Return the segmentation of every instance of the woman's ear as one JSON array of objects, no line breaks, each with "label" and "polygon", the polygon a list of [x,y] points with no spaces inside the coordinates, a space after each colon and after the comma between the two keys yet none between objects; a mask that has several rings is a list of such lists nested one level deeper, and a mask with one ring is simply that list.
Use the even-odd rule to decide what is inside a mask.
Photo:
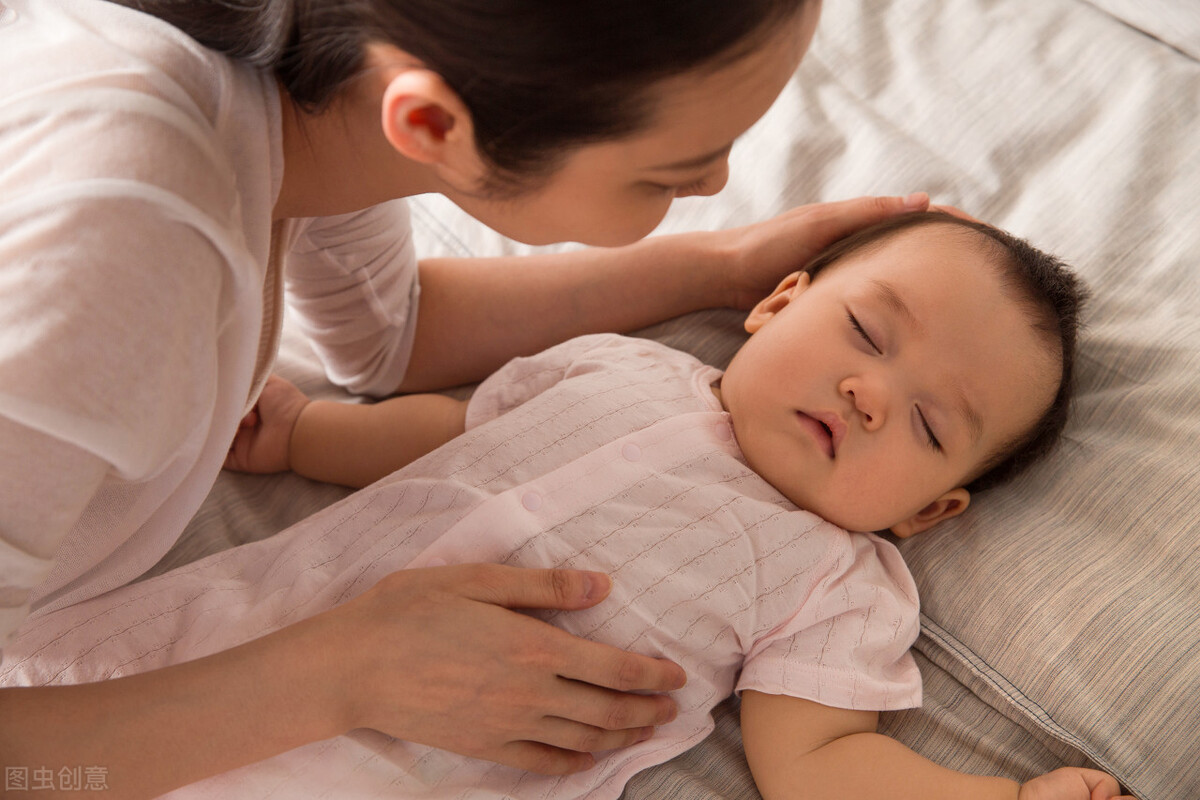
[{"label": "woman's ear", "polygon": [[755,333],[771,318],[785,307],[790,302],[806,290],[810,283],[809,275],[805,272],[794,272],[782,280],[772,293],[761,301],[751,310],[744,323],[745,330],[751,334]]},{"label": "woman's ear", "polygon": [[382,103],[382,126],[384,135],[393,148],[408,159],[436,167],[450,183],[458,185],[472,185],[480,180],[486,170],[475,146],[471,116],[459,97],[436,72],[416,66],[400,69],[391,77],[384,91]]},{"label": "woman's ear", "polygon": [[965,511],[970,501],[970,495],[967,489],[959,487],[951,490],[927,505],[911,518],[891,527],[891,532],[898,537],[906,538],[929,529],[941,521],[958,515]]}]

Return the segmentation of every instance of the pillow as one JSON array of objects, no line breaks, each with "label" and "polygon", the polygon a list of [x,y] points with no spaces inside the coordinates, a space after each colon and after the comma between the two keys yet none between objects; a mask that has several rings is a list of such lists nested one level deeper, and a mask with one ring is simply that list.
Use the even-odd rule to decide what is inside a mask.
[{"label": "pillow", "polygon": [[1200,8],[1189,0],[1086,0],[1097,9],[1187,55],[1194,59],[1200,59]]}]

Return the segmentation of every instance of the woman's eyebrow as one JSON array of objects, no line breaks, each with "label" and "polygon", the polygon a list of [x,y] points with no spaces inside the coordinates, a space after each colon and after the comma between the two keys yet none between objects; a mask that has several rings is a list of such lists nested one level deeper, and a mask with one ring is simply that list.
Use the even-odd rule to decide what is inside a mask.
[{"label": "woman's eyebrow", "polygon": [[[875,279],[871,281],[875,297],[881,304],[901,318],[917,333],[922,333],[924,328],[920,321],[893,285],[881,279]],[[984,426],[982,416],[972,404],[960,385],[954,387],[954,409],[965,424],[974,442],[978,442],[982,436]]]}]

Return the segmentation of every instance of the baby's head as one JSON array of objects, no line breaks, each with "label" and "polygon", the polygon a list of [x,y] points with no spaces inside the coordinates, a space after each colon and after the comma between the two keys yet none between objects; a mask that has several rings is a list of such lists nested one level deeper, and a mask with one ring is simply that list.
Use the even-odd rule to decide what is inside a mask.
[{"label": "baby's head", "polygon": [[753,335],[732,360],[719,388],[747,463],[793,502],[849,530],[891,530],[899,536],[913,535],[965,510],[972,493],[1008,480],[1053,448],[1066,422],[1080,309],[1087,292],[1062,262],[995,228],[935,212],[898,217],[841,241],[815,258],[805,272],[792,274],[750,313],[745,328]]}]

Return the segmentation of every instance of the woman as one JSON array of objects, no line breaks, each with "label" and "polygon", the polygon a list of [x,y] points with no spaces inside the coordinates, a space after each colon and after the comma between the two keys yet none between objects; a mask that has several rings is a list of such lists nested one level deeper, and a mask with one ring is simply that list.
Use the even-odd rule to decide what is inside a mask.
[{"label": "woman", "polygon": [[[210,488],[236,430],[268,375],[278,340],[283,290],[334,381],[370,395],[442,387],[479,378],[509,358],[588,331],[628,329],[709,305],[745,306],[827,242],[895,213],[926,207],[926,198],[863,200],[805,208],[746,229],[644,240],[677,196],[716,193],[725,182],[729,147],[773,102],[808,47],[820,11],[817,0],[574,2],[431,0],[271,0],[251,4],[128,0],[146,14],[99,0],[5,0],[0,15],[0,437],[0,631],[135,579],[168,549]],[[509,608],[586,608],[609,590],[604,575],[473,566],[401,572],[332,611],[208,659],[94,685],[0,691],[0,748],[8,764],[105,765],[109,787],[123,796],[146,796],[362,725],[469,755],[549,773],[585,769],[596,752],[640,740],[675,712],[665,692],[686,680],[677,666],[577,640]],[[615,248],[532,258],[416,261],[401,197],[439,191],[486,224],[525,243],[572,240]]]}]

